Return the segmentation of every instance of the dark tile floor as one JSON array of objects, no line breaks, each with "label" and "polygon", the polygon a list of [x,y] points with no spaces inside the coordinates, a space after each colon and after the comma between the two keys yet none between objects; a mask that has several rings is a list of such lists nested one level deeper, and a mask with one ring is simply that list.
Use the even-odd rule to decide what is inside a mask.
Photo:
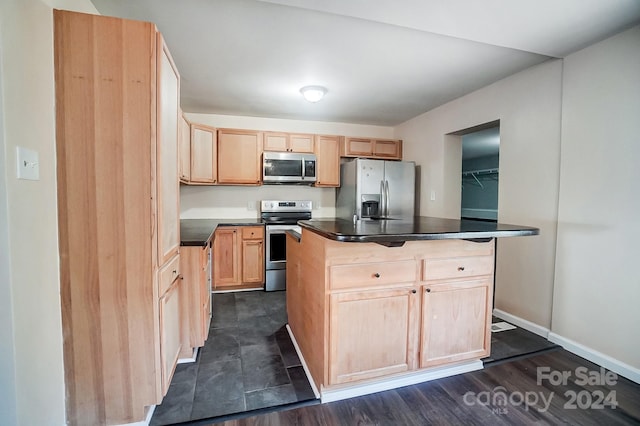
[{"label": "dark tile floor", "polygon": [[213,294],[213,317],[208,339],[204,347],[200,349],[196,362],[178,365],[169,389],[161,405],[157,406],[151,421],[151,426],[159,426],[227,415],[316,399],[310,386],[285,326],[287,322],[285,292],[250,292],[224,293]]},{"label": "dark tile floor", "polygon": [[[484,365],[486,366],[493,363],[509,361],[522,357],[528,356],[550,350],[560,349],[561,347],[540,336],[521,328],[517,327],[513,329],[496,332],[491,332],[491,352],[489,357],[482,359]],[[492,323],[504,322],[508,322],[493,316]]]}]

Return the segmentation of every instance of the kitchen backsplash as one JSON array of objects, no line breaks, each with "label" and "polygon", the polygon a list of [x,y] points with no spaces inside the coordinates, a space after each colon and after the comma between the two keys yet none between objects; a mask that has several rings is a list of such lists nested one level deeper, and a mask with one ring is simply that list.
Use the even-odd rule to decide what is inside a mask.
[{"label": "kitchen backsplash", "polygon": [[306,186],[284,185],[265,185],[253,187],[239,186],[190,186],[180,185],[180,215],[181,219],[212,218],[258,218],[260,213],[260,200],[266,199],[283,200],[311,200],[313,204],[312,217],[317,218],[335,216],[335,188],[318,188]]}]

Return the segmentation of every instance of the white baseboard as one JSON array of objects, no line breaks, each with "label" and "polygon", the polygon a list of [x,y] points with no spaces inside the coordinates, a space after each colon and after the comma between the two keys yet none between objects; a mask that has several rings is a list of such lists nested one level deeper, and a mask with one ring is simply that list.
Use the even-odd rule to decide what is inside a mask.
[{"label": "white baseboard", "polygon": [[550,332],[549,329],[519,317],[515,316],[504,311],[497,309],[493,309],[493,315],[510,323],[547,339]]},{"label": "white baseboard", "polygon": [[197,347],[193,349],[192,356],[189,358],[179,358],[177,362],[177,364],[187,363],[191,363],[196,361],[199,347],[198,349]]},{"label": "white baseboard", "polygon": [[320,398],[320,394],[316,385],[312,377],[305,360],[301,352],[297,342],[290,328],[289,324],[287,323],[286,328],[299,358],[303,367],[303,369],[311,386],[313,391],[316,398]]},{"label": "white baseboard", "polygon": [[469,362],[447,367],[436,368],[415,373],[408,373],[404,375],[386,379],[377,380],[362,384],[350,386],[342,387],[338,389],[323,389],[321,395],[321,403],[327,403],[388,390],[451,376],[478,370],[483,369],[483,363],[479,360]]},{"label": "white baseboard", "polygon": [[552,332],[549,332],[548,340],[561,346],[565,349],[594,363],[599,365],[637,383],[640,383],[640,369],[634,367],[591,348]]}]

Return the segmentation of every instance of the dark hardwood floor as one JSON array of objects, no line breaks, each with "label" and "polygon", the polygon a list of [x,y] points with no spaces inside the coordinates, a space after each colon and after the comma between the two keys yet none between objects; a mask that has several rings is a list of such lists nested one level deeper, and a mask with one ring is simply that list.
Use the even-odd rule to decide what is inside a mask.
[{"label": "dark hardwood floor", "polygon": [[[281,425],[512,425],[548,424],[593,425],[640,425],[640,385],[622,377],[608,378],[609,384],[595,383],[603,380],[600,367],[563,349],[557,349],[525,358],[487,366],[482,370],[393,390],[341,401],[261,414],[250,417],[216,423],[198,423],[228,426]],[[557,380],[562,374],[569,375],[566,380]],[[615,410],[609,403],[617,403]]]}]

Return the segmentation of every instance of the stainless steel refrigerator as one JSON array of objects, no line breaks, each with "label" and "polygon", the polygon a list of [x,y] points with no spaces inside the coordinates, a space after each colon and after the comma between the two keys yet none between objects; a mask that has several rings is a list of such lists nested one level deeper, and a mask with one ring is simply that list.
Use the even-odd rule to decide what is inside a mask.
[{"label": "stainless steel refrigerator", "polygon": [[355,214],[358,219],[375,218],[400,218],[413,217],[415,209],[415,162],[355,159],[341,164],[341,185],[336,192],[336,216],[350,220]]}]

